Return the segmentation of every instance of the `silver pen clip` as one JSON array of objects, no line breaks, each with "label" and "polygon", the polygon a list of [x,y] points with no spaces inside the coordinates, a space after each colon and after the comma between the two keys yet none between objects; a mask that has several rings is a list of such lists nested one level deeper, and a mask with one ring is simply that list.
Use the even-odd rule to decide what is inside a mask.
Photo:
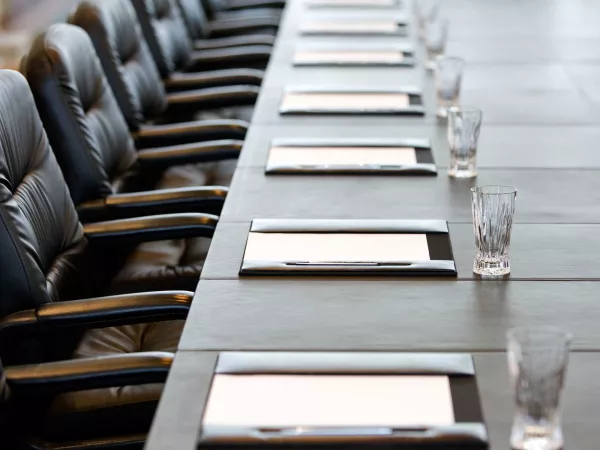
[{"label": "silver pen clip", "polygon": [[391,261],[383,262],[352,261],[351,261],[296,261],[292,262],[286,262],[285,265],[300,266],[409,266],[413,264],[409,262],[395,262]]},{"label": "silver pen clip", "polygon": [[307,436],[316,437],[321,436],[325,437],[330,436],[391,436],[395,434],[422,434],[427,433],[429,429],[424,427],[392,428],[388,427],[293,427],[289,428],[273,429],[268,428],[264,429],[258,429],[257,432],[261,435],[267,437],[286,437]]}]

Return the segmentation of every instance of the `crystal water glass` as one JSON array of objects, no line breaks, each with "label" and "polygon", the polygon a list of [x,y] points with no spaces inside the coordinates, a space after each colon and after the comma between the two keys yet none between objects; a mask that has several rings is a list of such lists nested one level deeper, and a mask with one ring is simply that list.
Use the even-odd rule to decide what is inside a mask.
[{"label": "crystal water glass", "polygon": [[500,276],[510,273],[509,250],[517,189],[509,186],[490,185],[471,188],[473,224],[476,244],[476,254],[473,267],[473,272],[485,276]]},{"label": "crystal water glass", "polygon": [[563,448],[564,444],[561,422],[560,406],[569,358],[569,350],[572,337],[569,333],[559,328],[543,327],[526,327],[510,329],[507,335],[507,352],[509,369],[516,405],[516,410],[510,440],[511,447],[516,450],[558,450]]},{"label": "crystal water glass", "polygon": [[452,178],[472,178],[477,175],[476,166],[476,160],[478,141],[482,122],[483,112],[480,108],[470,107],[451,107],[447,109],[448,125],[447,134],[450,151],[450,163],[448,173]]},{"label": "crystal water glass", "polygon": [[435,78],[437,99],[437,104],[436,115],[442,118],[446,118],[450,107],[457,107],[459,104],[460,93],[462,78],[465,63],[464,59],[458,57],[442,56],[436,57]]},{"label": "crystal water glass", "polygon": [[438,16],[431,21],[426,22],[425,35],[425,42],[427,53],[426,69],[431,70],[435,70],[435,61],[437,57],[444,54],[446,45],[448,29],[448,20]]},{"label": "crystal water glass", "polygon": [[416,0],[414,4],[417,19],[418,27],[418,36],[420,40],[424,40],[426,35],[426,31],[427,23],[433,21],[437,18],[440,8],[440,0]]}]

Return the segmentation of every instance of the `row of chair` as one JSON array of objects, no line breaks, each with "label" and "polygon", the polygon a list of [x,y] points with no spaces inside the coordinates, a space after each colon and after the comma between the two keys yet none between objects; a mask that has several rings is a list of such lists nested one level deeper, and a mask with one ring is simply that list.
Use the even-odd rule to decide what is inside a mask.
[{"label": "row of chair", "polygon": [[0,449],[75,449],[142,448],[181,333],[245,134],[275,37],[283,3],[277,0],[128,0],[87,0],[78,5],[65,23],[53,25],[36,38],[19,71],[0,70],[0,359]]}]

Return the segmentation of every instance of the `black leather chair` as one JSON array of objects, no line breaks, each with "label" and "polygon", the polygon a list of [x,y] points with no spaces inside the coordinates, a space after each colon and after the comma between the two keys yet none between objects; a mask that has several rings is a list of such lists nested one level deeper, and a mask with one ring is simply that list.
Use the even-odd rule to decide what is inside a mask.
[{"label": "black leather chair", "polygon": [[[166,79],[170,77],[173,72],[197,72],[205,70],[236,68],[256,68],[263,69],[268,62],[272,49],[272,45],[252,45],[230,48],[194,51],[194,43],[189,35],[179,7],[176,0],[132,0],[144,36],[148,44],[151,53],[162,77]],[[275,34],[278,26],[278,21],[270,18],[262,19],[251,19],[245,20],[238,20],[214,21],[210,23],[210,37],[217,38],[249,34]]]},{"label": "black leather chair", "polygon": [[253,105],[259,93],[259,86],[262,81],[262,72],[250,69],[238,69],[189,74],[168,69],[165,65],[164,84],[144,37],[133,6],[129,1],[117,0],[87,0],[81,2],[69,18],[69,22],[84,29],[90,36],[107,77],[131,131],[135,136],[139,148],[161,145],[170,145],[193,142],[202,138],[202,131],[206,129],[219,133],[221,137],[244,137],[248,124],[237,120],[214,120],[210,122],[198,122],[182,123],[191,119],[201,110],[234,107],[231,115],[249,117],[253,108],[234,108],[240,105]]},{"label": "black leather chair", "polygon": [[235,47],[254,45],[274,45],[275,41],[275,36],[268,34],[253,34],[220,38],[211,38],[212,27],[211,25],[218,22],[208,20],[204,8],[199,0],[176,0],[179,6],[184,20],[196,50]]},{"label": "black leather chair", "polygon": [[[223,184],[228,184],[242,144],[240,140],[220,140],[153,148],[136,151],[129,129],[106,78],[89,37],[82,29],[68,24],[56,24],[36,38],[23,66],[48,136],[82,220],[100,220],[177,212],[202,212],[219,213],[227,192]],[[213,162],[220,159],[229,159],[231,163],[224,165]]]},{"label": "black leather chair", "polygon": [[[204,214],[175,214],[81,225],[61,172],[51,149],[26,80],[17,71],[0,71],[0,356],[7,370],[6,374],[14,396],[20,387],[37,391],[23,405],[24,419],[20,421],[26,434],[52,442],[92,441],[98,445],[116,435],[143,433],[148,429],[161,389],[159,382],[163,381],[171,356],[163,354],[138,354],[142,352],[174,351],[198,278],[198,268],[192,264],[153,266],[152,255],[146,255],[145,265],[137,266],[139,277],[129,277],[123,272],[133,268],[130,258],[138,243],[156,240],[210,237],[214,231],[217,217]],[[159,292],[102,297],[122,289],[124,284],[133,292],[163,290]],[[54,363],[33,369],[11,368],[16,365]],[[89,448],[82,443],[51,448]],[[54,396],[70,385],[76,392]],[[84,358],[103,358],[95,361]]]}]

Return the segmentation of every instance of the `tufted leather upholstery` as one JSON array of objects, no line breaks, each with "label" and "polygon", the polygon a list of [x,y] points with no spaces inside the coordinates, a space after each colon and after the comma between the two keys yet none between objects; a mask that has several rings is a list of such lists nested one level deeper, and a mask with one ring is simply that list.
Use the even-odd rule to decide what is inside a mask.
[{"label": "tufted leather upholstery", "polygon": [[[206,65],[196,63],[193,53],[193,44],[179,6],[176,0],[131,0],[135,8],[143,33],[160,73],[163,78],[169,78],[174,71],[195,71],[208,69]],[[255,59],[259,56],[246,56],[242,51],[238,56],[238,67],[256,67],[265,68],[267,60],[263,59]],[[235,28],[228,31],[226,27],[222,30],[211,26],[210,34],[212,38],[236,33]],[[258,33],[268,33],[274,30],[251,27],[249,28],[240,28],[237,34]],[[271,51],[267,46],[257,46],[257,49]],[[246,53],[252,50],[251,47]]]},{"label": "tufted leather upholstery", "polygon": [[[27,61],[27,74],[55,150],[65,174],[74,199],[78,204],[99,198],[111,193],[126,192],[129,188],[146,187],[145,174],[138,174],[130,161],[135,161],[136,155],[127,127],[119,111],[86,35],[81,29],[67,25],[56,25],[36,40]],[[129,255],[129,260],[115,280],[120,287],[113,292],[120,292],[164,288],[164,284],[183,289],[193,288],[198,278],[209,243],[206,238],[143,244]],[[172,173],[156,183],[158,188],[202,184],[212,181],[210,171],[191,170],[184,166],[173,169]],[[91,94],[85,88],[89,86],[96,86],[97,101],[95,107],[85,111],[83,106],[91,100],[79,96]],[[70,66],[73,60],[77,60],[77,67]],[[108,154],[108,161],[117,161],[112,164],[105,163]],[[220,174],[216,167],[212,172]],[[81,72],[88,78],[82,79]],[[182,177],[182,172],[189,176]]]},{"label": "tufted leather upholstery", "polygon": [[[228,182],[232,169],[211,163],[191,166],[174,166],[165,172],[143,171],[135,164],[137,153],[125,122],[107,82],[88,36],[82,29],[66,24],[56,24],[36,39],[26,62],[26,73],[52,146],[64,173],[74,201],[78,206],[86,202],[103,198],[110,194],[129,192],[151,188],[168,188]],[[166,282],[170,288],[194,289],[210,242],[206,238],[144,243],[130,254],[125,265],[115,279],[115,292],[128,292],[142,290],[164,289]]]},{"label": "tufted leather upholstery", "polygon": [[[186,115],[170,117],[167,107],[167,95],[159,73],[142,32],[133,6],[129,1],[115,0],[86,0],[81,2],[69,18],[69,22],[86,30],[90,36],[109,82],[112,87],[120,107],[126,119],[131,132],[136,133],[149,123],[179,122],[191,118]],[[123,51],[122,48],[138,49],[132,53]],[[248,111],[242,111],[248,116]]]},{"label": "tufted leather upholstery", "polygon": [[163,78],[168,78],[172,72],[188,65],[193,50],[191,41],[188,35],[179,9],[173,0],[132,0],[136,12],[143,32],[160,73]]},{"label": "tufted leather upholstery", "polygon": [[0,273],[0,318],[23,309],[32,308],[47,303],[90,294],[84,274],[87,244],[73,204],[53,154],[49,151],[49,145],[27,84],[17,73],[3,71],[0,80],[0,245],[2,261],[11,261],[20,263],[2,263]]},{"label": "tufted leather upholstery", "polygon": [[[48,304],[92,296],[107,291],[111,280],[115,249],[108,251],[88,243],[61,172],[51,149],[26,80],[16,71],[0,71],[0,250],[0,319],[29,310],[36,310]],[[174,350],[182,325],[181,320],[149,324],[128,325],[89,331],[81,334],[81,330],[59,331],[50,335],[37,332],[9,342],[4,336],[0,341],[0,354],[4,362],[9,365],[151,350]],[[160,391],[160,385],[143,385],[124,389],[101,389],[85,391],[54,399],[50,414],[41,423],[39,432],[57,439],[93,434],[96,438],[125,427],[132,432],[145,431],[149,425]],[[45,402],[51,399],[41,396],[34,399],[37,405],[34,411],[48,411]],[[24,324],[29,315],[16,322]],[[6,332],[5,326],[0,326],[0,331]],[[37,312],[32,320],[38,320]],[[84,83],[90,90],[92,85]]]},{"label": "tufted leather upholstery", "polygon": [[126,123],[104,74],[88,35],[80,28],[64,24],[56,24],[36,39],[26,61],[24,68],[56,155],[63,170],[74,201],[77,205],[112,194],[156,187],[198,186],[210,182],[227,182],[229,179],[218,179],[219,173],[211,164],[205,164],[206,169],[184,178],[179,174],[186,169],[175,169],[173,176],[161,179],[153,185],[148,173],[143,172],[135,165],[138,155]]},{"label": "tufted leather upholstery", "polygon": [[137,131],[147,117],[153,118],[163,113],[167,106],[166,92],[143,35],[134,10],[129,1],[115,0],[105,0],[100,3],[92,1],[82,1],[70,17],[70,23],[81,27],[89,34],[102,64],[106,76],[131,130]]},{"label": "tufted leather upholstery", "polygon": [[127,189],[128,170],[132,168],[137,156],[129,131],[87,36],[82,30],[65,25],[55,25],[35,40],[28,56],[25,70],[51,143],[64,173],[75,205]]}]

